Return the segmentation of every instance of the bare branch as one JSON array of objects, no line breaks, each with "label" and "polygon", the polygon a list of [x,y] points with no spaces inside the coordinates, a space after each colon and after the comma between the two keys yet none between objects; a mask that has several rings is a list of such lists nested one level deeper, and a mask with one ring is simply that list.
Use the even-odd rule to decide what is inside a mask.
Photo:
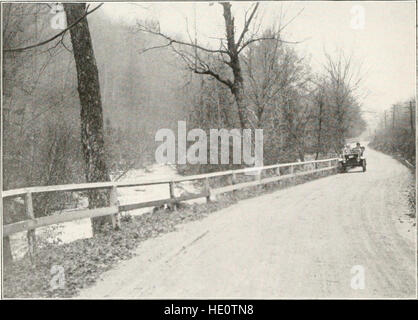
[{"label": "bare branch", "polygon": [[[210,53],[218,53],[229,54],[228,51],[219,49],[220,50],[211,49],[203,47],[194,43],[185,42],[180,40],[174,39],[164,34],[159,31],[154,31],[144,26],[138,24],[139,31],[148,33],[159,36],[169,41],[169,42],[166,46],[172,45],[174,43],[191,47]],[[159,48],[159,46],[155,47],[151,47],[146,49],[146,51]]]},{"label": "bare branch", "polygon": [[24,47],[19,48],[15,48],[3,49],[3,52],[19,52],[35,48],[46,44],[50,42],[59,37],[69,30],[71,29],[86,17],[101,7],[104,3],[102,3],[95,8],[87,12],[77,20],[65,29],[52,37],[39,43]]},{"label": "bare branch", "polygon": [[[196,74],[209,75],[225,85],[232,90],[233,84],[229,79],[225,79],[216,72],[205,62],[197,55],[195,56],[183,50],[178,50],[172,46],[172,50],[184,61],[188,69]],[[193,58],[197,58],[194,61]]]},{"label": "bare branch", "polygon": [[171,44],[174,42],[170,41],[168,44],[157,46],[146,48],[140,51],[140,54],[144,53],[148,51],[156,49],[165,48],[171,46]]},{"label": "bare branch", "polygon": [[230,80],[221,78],[219,74],[216,73],[209,69],[201,71],[195,69],[194,72],[198,74],[203,74],[210,75],[220,82],[224,84],[230,88],[230,90],[233,86],[233,84]]},{"label": "bare branch", "polygon": [[252,43],[260,41],[270,40],[274,40],[279,42],[291,44],[298,44],[302,42],[293,42],[282,40],[278,38],[273,36],[274,37],[263,37],[259,38],[251,39],[243,43],[243,44],[239,50],[238,49],[238,53],[239,53],[246,47]]},{"label": "bare branch", "polygon": [[244,28],[237,42],[236,47],[240,47],[239,46],[243,40],[243,39],[245,35],[248,31],[249,30],[249,26],[251,23],[252,19],[253,19],[256,12],[258,8],[259,4],[258,2],[257,2],[248,20],[247,19],[244,25]]},{"label": "bare branch", "polygon": [[302,8],[297,14],[286,23],[283,26],[279,27],[281,28],[277,31],[280,32],[283,30],[291,23],[303,12],[304,8]]}]

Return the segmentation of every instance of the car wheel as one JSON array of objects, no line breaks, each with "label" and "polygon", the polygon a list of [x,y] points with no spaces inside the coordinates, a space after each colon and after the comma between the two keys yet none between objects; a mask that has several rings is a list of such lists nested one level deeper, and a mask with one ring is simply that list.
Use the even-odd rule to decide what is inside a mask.
[{"label": "car wheel", "polygon": [[363,172],[366,172],[366,161],[364,158],[362,161]]}]

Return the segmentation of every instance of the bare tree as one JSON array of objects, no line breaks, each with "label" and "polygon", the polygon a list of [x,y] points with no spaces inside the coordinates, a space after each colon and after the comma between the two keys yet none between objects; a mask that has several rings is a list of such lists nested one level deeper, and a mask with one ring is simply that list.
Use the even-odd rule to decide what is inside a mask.
[{"label": "bare tree", "polygon": [[[255,106],[255,111],[258,122],[258,127],[261,127],[263,123],[263,116],[270,106],[274,105],[273,101],[279,99],[291,87],[302,87],[309,81],[310,75],[310,71],[305,64],[304,57],[300,58],[294,50],[285,44],[278,41],[265,41],[251,44],[242,59],[245,65],[244,70],[246,84],[247,99]],[[264,38],[280,38],[280,35],[271,30],[267,30],[264,34]]]},{"label": "bare tree", "polygon": [[336,58],[330,57],[332,56],[325,52],[326,61],[324,65],[325,72],[329,83],[328,90],[329,103],[333,106],[333,117],[335,120],[334,128],[337,139],[336,143],[334,147],[336,152],[344,145],[344,141],[349,129],[353,122],[351,121],[358,113],[353,106],[358,105],[356,101],[357,99],[356,93],[362,80],[360,72],[361,70],[361,65],[355,66],[351,56],[346,57],[341,51]]},{"label": "bare tree", "polygon": [[[223,9],[223,16],[225,24],[225,38],[220,39],[220,44],[218,49],[213,49],[205,47],[192,40],[190,36],[188,41],[179,40],[161,32],[158,25],[148,27],[141,24],[137,24],[137,30],[159,36],[168,42],[162,45],[148,48],[143,51],[165,47],[171,47],[184,61],[188,69],[197,74],[208,75],[212,77],[224,85],[228,87],[233,96],[238,109],[238,112],[241,128],[251,128],[257,125],[256,115],[249,109],[244,97],[244,80],[240,57],[244,49],[253,43],[265,40],[270,40],[286,42],[276,36],[280,33],[274,33],[270,35],[258,37],[256,32],[249,32],[258,10],[259,3],[254,4],[245,14],[245,20],[243,28],[241,32],[238,36],[235,34],[236,30],[235,21],[231,11],[231,4],[228,2],[221,2]],[[215,56],[217,60],[227,65],[232,74],[232,79],[222,74],[211,64],[209,56]]]},{"label": "bare tree", "polygon": [[288,149],[295,149],[298,156],[301,161],[305,161],[306,147],[306,138],[311,136],[310,132],[308,132],[309,124],[313,118],[313,110],[305,94],[300,90],[294,90],[294,89],[286,92],[283,98],[283,105],[281,109],[281,116],[282,122],[281,126],[285,131],[288,141],[286,145]]},{"label": "bare tree", "polygon": [[322,77],[317,83],[317,87],[316,87],[312,98],[314,106],[318,108],[317,121],[318,121],[317,134],[316,148],[315,160],[318,160],[319,156],[321,152],[325,151],[323,147],[323,133],[325,110],[327,101],[326,98],[326,81]]}]

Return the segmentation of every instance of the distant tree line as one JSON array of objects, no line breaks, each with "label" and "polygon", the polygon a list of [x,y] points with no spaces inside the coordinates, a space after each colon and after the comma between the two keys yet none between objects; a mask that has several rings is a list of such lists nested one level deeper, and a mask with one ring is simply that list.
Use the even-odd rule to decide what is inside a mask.
[{"label": "distant tree line", "polygon": [[370,144],[370,146],[378,150],[389,154],[398,156],[406,160],[410,163],[415,166],[416,160],[415,156],[416,150],[416,142],[415,138],[416,134],[416,102],[415,98],[411,98],[411,99],[395,104],[388,110],[385,110],[381,117],[380,123]]}]

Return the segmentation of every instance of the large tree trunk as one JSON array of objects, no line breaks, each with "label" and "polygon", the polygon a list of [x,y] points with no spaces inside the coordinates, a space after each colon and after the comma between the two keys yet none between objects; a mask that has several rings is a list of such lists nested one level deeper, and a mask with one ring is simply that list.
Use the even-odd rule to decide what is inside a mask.
[{"label": "large tree trunk", "polygon": [[235,101],[237,105],[240,122],[242,129],[248,128],[252,128],[251,122],[249,118],[249,113],[246,106],[244,99],[244,81],[241,68],[239,59],[239,55],[237,45],[235,42],[235,32],[234,19],[231,12],[231,4],[228,2],[222,2],[221,4],[223,7],[223,13],[225,22],[228,51],[230,56],[230,60],[229,65],[232,70],[234,78],[233,84],[230,88],[232,94],[233,94]]},{"label": "large tree trunk", "polygon": [[[78,85],[78,89],[81,107],[81,139],[83,154],[85,162],[85,175],[87,182],[99,182],[110,181],[110,177],[108,171],[105,161],[103,129],[103,117],[100,90],[98,71],[92,45],[87,18],[83,18],[77,25],[70,29],[71,40],[77,72]],[[67,25],[70,25],[80,18],[86,11],[86,7],[85,3],[64,3],[64,7],[67,19]],[[89,191],[89,208],[105,207],[109,205],[109,191]],[[93,233],[96,234],[103,231],[106,224],[111,223],[111,216],[100,217],[92,218]]]}]

